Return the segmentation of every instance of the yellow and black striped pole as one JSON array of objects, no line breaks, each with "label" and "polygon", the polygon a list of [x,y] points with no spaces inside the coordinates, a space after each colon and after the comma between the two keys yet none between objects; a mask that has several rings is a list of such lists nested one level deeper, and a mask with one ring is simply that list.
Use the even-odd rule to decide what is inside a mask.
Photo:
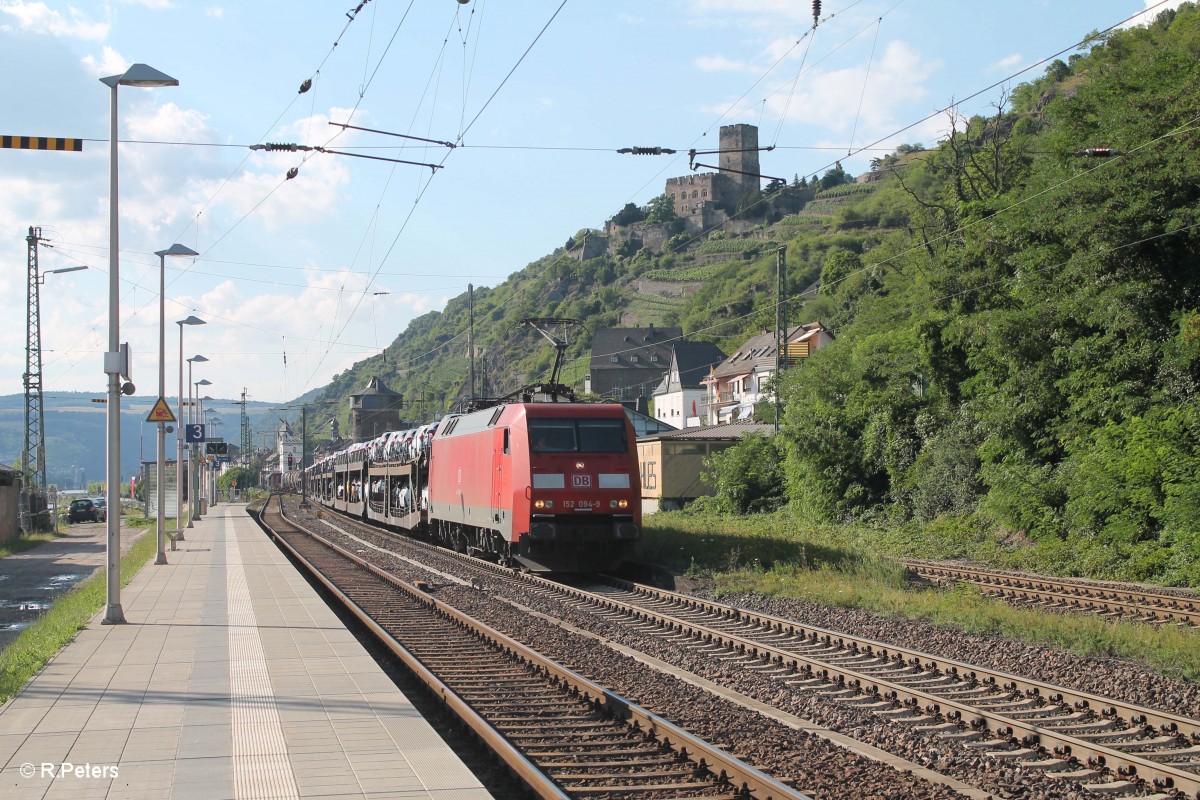
[{"label": "yellow and black striped pole", "polygon": [[81,152],[83,140],[78,138],[47,137],[0,135],[0,149],[25,149]]}]

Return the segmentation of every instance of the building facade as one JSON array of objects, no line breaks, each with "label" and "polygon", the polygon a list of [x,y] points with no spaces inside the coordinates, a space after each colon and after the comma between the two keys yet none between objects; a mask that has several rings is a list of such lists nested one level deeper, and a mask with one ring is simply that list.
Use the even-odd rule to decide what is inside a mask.
[{"label": "building facade", "polygon": [[[706,389],[706,404],[702,414],[710,425],[754,420],[754,406],[773,397],[768,387],[775,374],[777,363],[776,333],[769,331],[749,339],[731,356],[716,367],[704,382]],[[786,339],[786,367],[796,366],[818,349],[832,342],[834,337],[819,321],[789,328]]]},{"label": "building facade", "polygon": [[585,376],[584,391],[619,401],[642,399],[645,406],[669,368],[672,345],[682,337],[682,329],[678,327],[661,328],[651,325],[644,328],[599,328],[593,335],[589,373]]},{"label": "building facade", "polygon": [[667,375],[653,393],[655,418],[676,428],[694,427],[702,424],[699,409],[705,405],[706,387],[702,382],[727,356],[714,344],[707,342],[681,342],[673,343]]},{"label": "building facade", "polygon": [[703,460],[709,456],[733,446],[748,432],[768,436],[773,434],[773,425],[742,422],[719,427],[691,428],[639,438],[637,444],[641,485],[642,510],[644,514],[681,509],[688,501],[715,493],[715,489],[703,479]]}]

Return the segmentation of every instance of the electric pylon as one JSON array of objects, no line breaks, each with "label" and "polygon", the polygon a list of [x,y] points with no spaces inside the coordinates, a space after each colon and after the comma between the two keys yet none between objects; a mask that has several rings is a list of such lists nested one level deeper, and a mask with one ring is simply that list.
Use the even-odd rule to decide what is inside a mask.
[{"label": "electric pylon", "polygon": [[45,513],[47,507],[46,497],[47,479],[45,457],[40,318],[40,279],[38,261],[38,243],[41,239],[41,227],[28,228],[28,272],[26,365],[24,376],[24,437],[21,467],[24,485],[20,498],[21,527],[26,533],[34,529],[35,516]]}]

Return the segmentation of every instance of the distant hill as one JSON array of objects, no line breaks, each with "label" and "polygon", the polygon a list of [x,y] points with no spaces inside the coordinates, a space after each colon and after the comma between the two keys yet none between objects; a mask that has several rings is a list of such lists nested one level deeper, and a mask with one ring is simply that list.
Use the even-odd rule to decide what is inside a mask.
[{"label": "distant hill", "polygon": [[[104,481],[106,459],[106,404],[91,400],[103,398],[103,394],[53,392],[45,395],[43,412],[46,440],[48,482],[65,489],[86,488],[87,482]],[[154,396],[131,396],[122,400],[121,472],[124,481],[138,472],[140,460],[155,460],[156,426],[143,422],[158,398]],[[19,395],[0,395],[0,462],[19,467],[24,435],[24,396]],[[221,420],[219,435],[228,442],[240,443],[240,407],[229,400],[217,399],[208,405]],[[268,410],[270,404],[250,401],[246,404],[253,431],[274,431],[278,423],[277,416]],[[168,457],[174,458],[175,440],[168,435]],[[168,401],[175,410],[175,399],[169,396]],[[255,445],[262,443],[256,435]]]}]

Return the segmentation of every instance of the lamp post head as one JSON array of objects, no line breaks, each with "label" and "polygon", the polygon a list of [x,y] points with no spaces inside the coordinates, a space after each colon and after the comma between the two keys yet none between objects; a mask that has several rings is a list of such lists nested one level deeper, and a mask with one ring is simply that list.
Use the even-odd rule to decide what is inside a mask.
[{"label": "lamp post head", "polygon": [[197,363],[210,361],[202,355],[198,354],[190,358],[186,359],[189,362],[193,362]]},{"label": "lamp post head", "polygon": [[161,258],[168,256],[198,256],[198,253],[183,245],[176,243],[171,245],[168,249],[154,252]]},{"label": "lamp post head", "polygon": [[195,382],[195,386],[203,386],[212,385],[211,381],[202,378],[201,380]]},{"label": "lamp post head", "polygon": [[206,324],[205,321],[193,315],[191,315],[183,320],[176,321],[176,324],[181,325],[197,325]]},{"label": "lamp post head", "polygon": [[145,64],[138,63],[130,66],[123,74],[99,78],[101,82],[112,88],[122,85],[152,88],[153,87],[179,86],[178,80],[156,69]]}]

